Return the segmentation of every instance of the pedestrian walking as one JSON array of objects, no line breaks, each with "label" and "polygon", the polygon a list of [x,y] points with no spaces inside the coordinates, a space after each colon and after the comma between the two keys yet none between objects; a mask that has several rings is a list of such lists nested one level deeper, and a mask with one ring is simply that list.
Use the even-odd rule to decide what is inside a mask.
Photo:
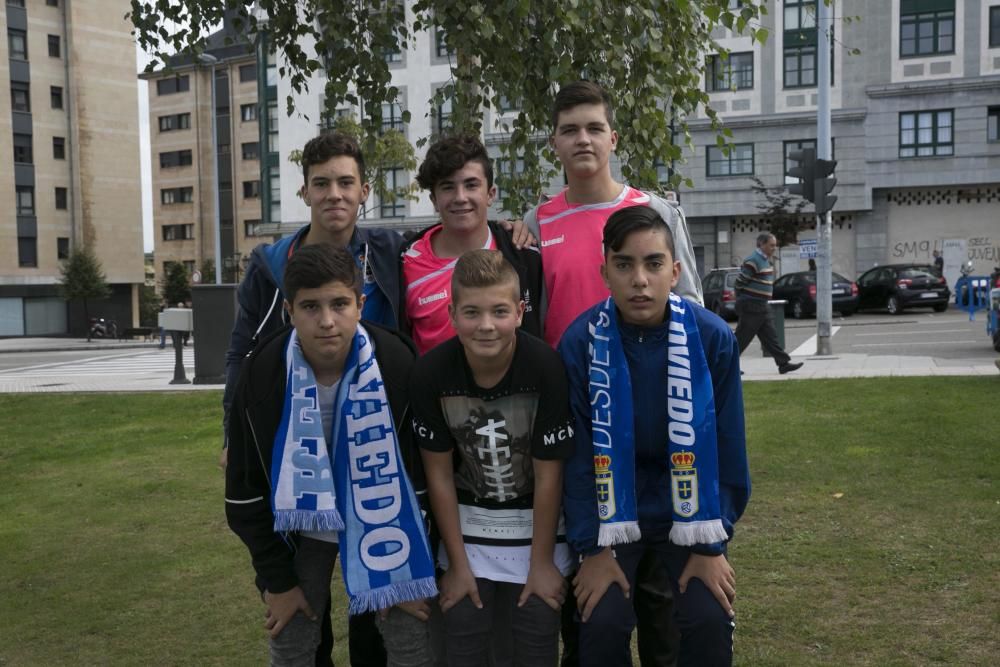
[{"label": "pedestrian walking", "polygon": [[740,353],[744,351],[754,337],[758,337],[764,350],[771,355],[777,364],[779,373],[783,375],[801,368],[803,362],[792,362],[790,357],[778,342],[776,331],[768,303],[773,295],[774,269],[771,259],[777,247],[776,237],[769,233],[763,233],[757,236],[756,250],[744,260],[735,287],[737,296],[736,309],[739,320],[736,332]]}]

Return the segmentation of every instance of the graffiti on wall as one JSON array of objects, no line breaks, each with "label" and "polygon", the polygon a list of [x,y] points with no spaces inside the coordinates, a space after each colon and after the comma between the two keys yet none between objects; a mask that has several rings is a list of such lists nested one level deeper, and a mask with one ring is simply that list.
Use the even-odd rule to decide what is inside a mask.
[{"label": "graffiti on wall", "polygon": [[[912,260],[931,260],[934,251],[942,251],[943,240],[924,240],[898,242],[893,245],[891,253],[893,259]],[[1000,239],[993,239],[989,237],[969,237],[966,243],[968,259],[978,263],[992,263],[1000,266]]]}]

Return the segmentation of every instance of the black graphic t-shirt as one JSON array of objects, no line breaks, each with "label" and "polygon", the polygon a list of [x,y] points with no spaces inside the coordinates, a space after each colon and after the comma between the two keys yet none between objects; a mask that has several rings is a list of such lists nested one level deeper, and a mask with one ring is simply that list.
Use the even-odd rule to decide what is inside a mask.
[{"label": "black graphic t-shirt", "polygon": [[[419,446],[435,452],[455,451],[455,480],[464,540],[471,565],[476,576],[523,583],[530,555],[532,494],[534,486],[532,459],[561,460],[571,456],[574,445],[565,371],[558,354],[539,339],[519,331],[510,369],[497,385],[487,390],[476,385],[458,337],[452,338],[417,360],[411,376],[412,431]],[[556,566],[562,567],[561,549],[557,548]]]}]

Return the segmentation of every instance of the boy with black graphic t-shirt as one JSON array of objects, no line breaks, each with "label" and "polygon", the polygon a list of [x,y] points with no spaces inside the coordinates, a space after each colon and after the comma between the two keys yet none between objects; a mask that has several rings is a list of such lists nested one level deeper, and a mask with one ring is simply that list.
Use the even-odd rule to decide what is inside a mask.
[{"label": "boy with black graphic t-shirt", "polygon": [[573,441],[565,372],[557,354],[541,340],[517,330],[524,312],[517,273],[501,254],[479,249],[463,255],[455,265],[449,314],[458,335],[418,358],[411,380],[414,437],[421,447],[431,506],[441,538],[438,559],[446,571],[440,581],[440,604],[445,620],[448,664],[487,664],[494,613],[503,605],[511,605],[514,665],[554,665],[558,655],[559,611],[565,596],[564,574],[571,568],[571,557],[559,522],[563,460],[573,452]]}]

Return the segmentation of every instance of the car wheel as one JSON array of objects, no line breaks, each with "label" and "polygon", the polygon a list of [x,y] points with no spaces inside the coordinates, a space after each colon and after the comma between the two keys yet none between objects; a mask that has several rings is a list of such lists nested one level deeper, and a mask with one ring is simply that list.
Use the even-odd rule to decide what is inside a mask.
[{"label": "car wheel", "polygon": [[895,315],[899,315],[903,313],[903,309],[896,296],[893,295],[889,297],[887,304],[887,309],[890,314]]},{"label": "car wheel", "polygon": [[841,311],[840,312],[841,316],[845,318],[852,316],[856,311],[852,309]]},{"label": "car wheel", "polygon": [[943,304],[937,304],[933,306],[933,308],[934,312],[942,312],[946,311],[948,307],[948,306],[947,302]]},{"label": "car wheel", "polygon": [[804,305],[800,299],[796,299],[792,305],[792,316],[796,319],[802,319],[806,317]]}]

